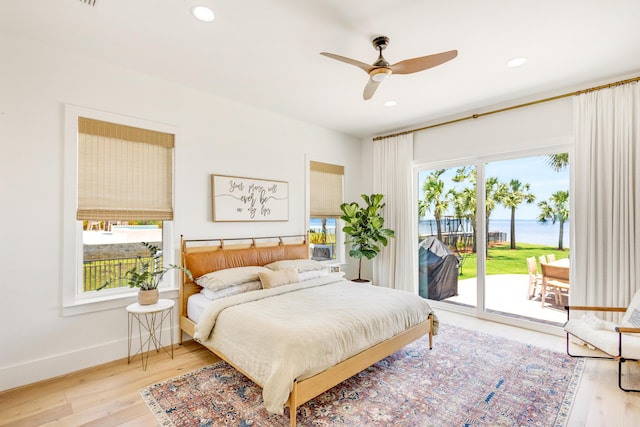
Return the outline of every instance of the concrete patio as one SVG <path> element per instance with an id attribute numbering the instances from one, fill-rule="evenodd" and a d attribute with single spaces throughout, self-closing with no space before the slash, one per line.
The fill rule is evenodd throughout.
<path id="1" fill-rule="evenodd" d="M 566 321 L 566 313 L 563 306 L 567 303 L 567 296 L 563 295 L 561 305 L 556 304 L 553 296 L 549 293 L 543 308 L 539 294 L 529 300 L 527 296 L 528 284 L 528 275 L 517 274 L 487 275 L 485 298 L 487 311 L 503 313 L 514 316 L 536 319 L 561 325 Z M 465 305 L 476 306 L 477 297 L 476 278 L 458 281 L 458 295 L 442 300 L 448 302 Z"/>

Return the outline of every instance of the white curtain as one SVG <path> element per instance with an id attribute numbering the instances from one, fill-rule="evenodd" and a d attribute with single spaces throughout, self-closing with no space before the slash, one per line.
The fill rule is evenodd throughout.
<path id="1" fill-rule="evenodd" d="M 571 219 L 573 225 L 571 246 L 572 266 L 571 291 L 571 304 L 582 305 L 627 306 L 633 294 L 640 286 L 640 84 L 632 83 L 579 95 L 574 100 L 575 159 L 571 162 L 574 172 L 573 209 Z"/>
<path id="2" fill-rule="evenodd" d="M 373 192 L 383 194 L 386 205 L 382 212 L 385 222 L 385 227 L 394 230 L 395 236 L 374 260 L 373 265 L 373 282 L 377 285 L 408 291 L 417 294 L 417 283 L 416 279 L 417 263 L 413 245 L 417 244 L 417 236 L 413 236 L 411 223 L 417 219 L 413 217 L 412 200 L 412 175 L 413 147 L 413 133 L 374 141 L 373 157 L 374 171 Z"/>

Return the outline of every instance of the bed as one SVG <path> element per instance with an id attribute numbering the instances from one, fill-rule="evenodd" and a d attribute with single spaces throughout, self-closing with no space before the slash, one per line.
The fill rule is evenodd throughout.
<path id="1" fill-rule="evenodd" d="M 438 325 L 437 319 L 426 301 L 411 293 L 380 287 L 349 282 L 340 275 L 331 273 L 317 262 L 309 259 L 309 246 L 305 236 L 294 236 L 245 239 L 185 239 L 181 236 L 181 263 L 193 273 L 194 281 L 182 274 L 179 297 L 180 343 L 185 332 L 261 387 L 265 406 L 269 412 L 283 414 L 285 405 L 289 407 L 291 427 L 296 425 L 296 408 L 424 335 L 428 335 L 430 348 Z"/>

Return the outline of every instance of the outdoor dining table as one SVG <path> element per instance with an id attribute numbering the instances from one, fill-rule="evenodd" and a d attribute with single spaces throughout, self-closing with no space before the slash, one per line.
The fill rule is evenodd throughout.
<path id="1" fill-rule="evenodd" d="M 555 260 L 557 261 L 549 262 L 548 264 L 553 266 L 560 267 L 565 267 L 568 269 L 570 266 L 570 262 L 569 258 L 563 258 L 559 259 Z"/>

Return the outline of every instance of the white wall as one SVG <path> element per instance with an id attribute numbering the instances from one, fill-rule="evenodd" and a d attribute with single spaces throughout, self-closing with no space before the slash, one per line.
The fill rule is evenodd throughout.
<path id="1" fill-rule="evenodd" d="M 557 100 L 485 116 L 456 123 L 432 128 L 414 134 L 414 164 L 429 163 L 448 160 L 490 156 L 556 146 L 560 144 L 572 143 L 573 136 L 573 115 L 572 98 L 562 98 Z M 515 105 L 519 103 L 515 101 L 510 105 Z"/>
<path id="2" fill-rule="evenodd" d="M 306 155 L 345 165 L 346 199 L 351 200 L 360 194 L 360 142 L 341 134 L 219 98 L 156 78 L 106 64 L 89 57 L 55 49 L 6 34 L 0 34 L 2 61 L 0 68 L 0 204 L 0 257 L 3 266 L 0 284 L 0 390 L 10 388 L 127 356 L 127 315 L 123 307 L 64 317 L 62 308 L 62 265 L 68 254 L 63 254 L 63 171 L 74 166 L 64 164 L 64 104 L 70 104 L 178 127 L 180 135 L 176 148 L 175 211 L 174 242 L 183 234 L 188 238 L 274 235 L 304 233 L 306 224 L 305 167 Z M 289 221 L 260 223 L 211 223 L 210 177 L 213 173 L 288 181 L 290 194 Z"/>

